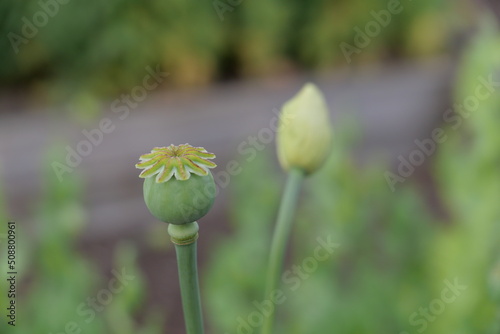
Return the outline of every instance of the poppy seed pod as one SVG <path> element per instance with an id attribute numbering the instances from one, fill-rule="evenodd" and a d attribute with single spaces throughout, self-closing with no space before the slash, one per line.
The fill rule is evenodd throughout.
<path id="1" fill-rule="evenodd" d="M 297 168 L 302 170 L 308 174 L 313 172 L 321 166 L 329 155 L 332 133 L 329 117 L 329 111 L 321 91 L 313 84 L 307 83 L 297 95 L 283 105 L 277 135 L 277 151 L 279 160 L 283 168 L 288 171 L 292 168 Z"/>
<path id="2" fill-rule="evenodd" d="M 214 179 L 209 169 L 217 166 L 207 159 L 215 158 L 214 154 L 207 152 L 203 147 L 194 147 L 187 144 L 177 146 L 171 145 L 167 147 L 154 148 L 151 153 L 141 156 L 136 168 L 144 169 L 139 176 L 145 178 L 143 187 L 145 203 L 153 216 L 164 222 L 180 225 L 194 222 L 207 214 L 214 202 L 216 190 Z"/>

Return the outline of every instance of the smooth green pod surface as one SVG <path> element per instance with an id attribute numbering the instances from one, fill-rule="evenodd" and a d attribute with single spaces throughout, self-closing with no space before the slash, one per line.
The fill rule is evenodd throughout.
<path id="1" fill-rule="evenodd" d="M 179 225 L 194 222 L 206 215 L 213 205 L 216 193 L 216 186 L 212 174 L 208 173 L 207 175 L 201 176 L 193 174 L 186 180 L 179 180 L 172 178 L 166 182 L 161 183 L 157 183 L 154 178 L 145 178 L 143 187 L 145 203 L 152 214 L 158 219 L 164 222 Z"/>

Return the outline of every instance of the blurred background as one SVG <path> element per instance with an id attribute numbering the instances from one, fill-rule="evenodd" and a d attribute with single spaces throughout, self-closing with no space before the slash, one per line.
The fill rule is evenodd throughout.
<path id="1" fill-rule="evenodd" d="M 7 220 L 17 222 L 17 323 L 14 329 L 2 314 L 0 333 L 171 333 L 184 333 L 174 249 L 167 235 L 167 225 L 154 220 L 142 200 L 142 181 L 133 165 L 154 146 L 189 143 L 217 154 L 214 174 L 219 191 L 214 209 L 200 221 L 199 251 L 202 293 L 207 333 L 257 333 L 269 242 L 285 177 L 275 156 L 273 124 L 283 103 L 309 81 L 316 83 L 324 93 L 330 107 L 335 136 L 332 155 L 324 169 L 306 180 L 285 268 L 302 267 L 318 245 L 317 238 L 329 236 L 340 245 L 328 259 L 320 262 L 306 275 L 292 274 L 283 287 L 287 300 L 279 307 L 277 333 L 405 334 L 414 333 L 500 333 L 500 131 L 500 8 L 497 2 L 473 0 L 313 0 L 307 1 L 221 0 L 198 2 L 179 1 L 5 0 L 0 1 L 0 204 L 1 310 L 7 305 Z"/>

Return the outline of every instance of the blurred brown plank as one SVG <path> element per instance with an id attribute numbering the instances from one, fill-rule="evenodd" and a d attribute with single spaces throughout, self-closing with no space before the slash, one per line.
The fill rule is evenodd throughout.
<path id="1" fill-rule="evenodd" d="M 325 93 L 335 122 L 343 114 L 351 114 L 358 118 L 363 131 L 362 152 L 376 154 L 382 150 L 396 156 L 408 150 L 414 139 L 426 134 L 444 110 L 452 66 L 445 61 L 437 60 L 426 64 L 406 64 L 370 69 L 357 72 L 337 72 L 315 77 L 295 77 L 280 81 L 227 83 L 204 89 L 188 91 L 156 91 L 149 96 L 123 121 L 110 111 L 110 103 L 103 103 L 104 117 L 109 117 L 117 128 L 111 133 L 105 135 L 102 144 L 94 148 L 91 154 L 84 158 L 77 170 L 85 175 L 86 183 L 85 205 L 90 217 L 87 235 L 106 237 L 118 230 L 134 231 L 149 222 L 150 217 L 142 201 L 142 182 L 138 177 L 134 165 L 139 155 L 156 146 L 187 142 L 193 145 L 203 146 L 217 154 L 217 162 L 221 169 L 229 159 L 244 160 L 237 152 L 238 145 L 250 135 L 256 135 L 260 129 L 267 127 L 273 115 L 273 109 L 277 109 L 298 90 L 305 81 L 315 81 Z M 54 139 L 62 139 L 65 144 L 74 148 L 79 141 L 85 138 L 81 132 L 83 128 L 64 118 L 57 112 L 10 110 L 10 113 L 0 114 L 0 173 L 7 196 L 10 213 L 18 220 L 30 219 L 33 207 L 41 193 L 41 167 L 46 163 L 45 154 Z M 227 191 L 222 189 L 213 215 L 217 215 L 223 204 Z M 99 126 L 97 122 L 88 129 Z"/>

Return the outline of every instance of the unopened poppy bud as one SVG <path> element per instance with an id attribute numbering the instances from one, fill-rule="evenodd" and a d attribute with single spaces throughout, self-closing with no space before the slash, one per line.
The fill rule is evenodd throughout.
<path id="1" fill-rule="evenodd" d="M 307 83 L 297 95 L 283 105 L 278 129 L 277 140 L 277 149 L 279 161 L 284 169 L 298 168 L 309 174 L 317 170 L 324 162 L 329 155 L 332 135 L 332 131 L 329 118 L 329 111 L 322 93 L 314 84 Z"/>
<path id="2" fill-rule="evenodd" d="M 138 177 L 145 178 L 143 190 L 145 202 L 152 215 L 164 222 L 180 225 L 194 222 L 207 214 L 214 202 L 216 190 L 214 179 L 209 169 L 217 166 L 207 159 L 215 158 L 214 154 L 207 152 L 203 147 L 194 147 L 188 144 L 176 146 L 172 145 L 166 147 L 154 148 L 152 152 L 141 156 L 136 168 L 144 169 Z"/>

